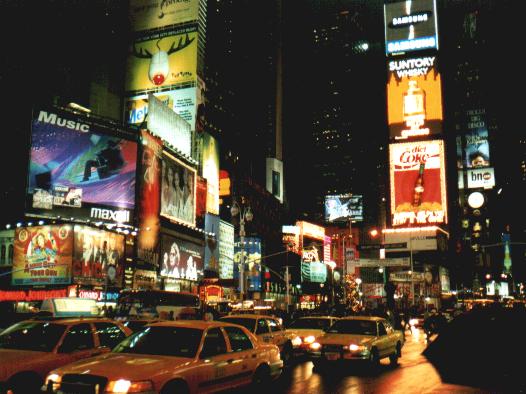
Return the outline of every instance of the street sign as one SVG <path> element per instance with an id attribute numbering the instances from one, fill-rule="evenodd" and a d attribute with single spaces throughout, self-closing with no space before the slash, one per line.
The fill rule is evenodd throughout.
<path id="1" fill-rule="evenodd" d="M 403 257 L 401 258 L 397 258 L 375 259 L 358 259 L 351 264 L 358 267 L 410 267 L 410 257 Z"/>
<path id="2" fill-rule="evenodd" d="M 371 244 L 359 245 L 359 249 L 362 250 L 366 250 L 393 249 L 403 249 L 407 248 L 407 242 L 402 242 L 398 243 L 394 243 L 376 244 Z"/>

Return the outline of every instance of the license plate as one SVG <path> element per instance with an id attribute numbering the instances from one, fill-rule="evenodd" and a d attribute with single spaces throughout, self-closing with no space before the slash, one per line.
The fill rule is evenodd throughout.
<path id="1" fill-rule="evenodd" d="M 338 353 L 325 353 L 325 355 L 326 359 L 330 361 L 337 360 L 340 358 L 340 354 Z"/>

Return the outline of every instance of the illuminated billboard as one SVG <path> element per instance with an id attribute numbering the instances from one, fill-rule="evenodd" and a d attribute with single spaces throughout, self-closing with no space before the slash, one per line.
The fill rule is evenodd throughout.
<path id="1" fill-rule="evenodd" d="M 28 199 L 26 209 L 31 213 L 51 217 L 61 216 L 127 223 L 131 223 L 135 199 L 135 179 L 137 156 L 137 143 L 134 136 L 124 131 L 106 128 L 99 123 L 94 124 L 69 112 L 54 110 L 35 110 L 32 124 L 30 160 L 28 176 Z"/>
<path id="2" fill-rule="evenodd" d="M 119 234 L 102 230 L 88 226 L 75 225 L 74 230 L 75 235 L 73 263 L 73 275 L 76 283 L 88 285 L 103 285 L 107 283 L 109 286 L 122 287 L 124 272 L 124 236 Z"/>
<path id="3" fill-rule="evenodd" d="M 162 163 L 161 202 L 161 215 L 171 220 L 195 227 L 196 181 L 196 170 L 164 151 L 164 157 Z"/>
<path id="4" fill-rule="evenodd" d="M 436 5 L 434 0 L 413 0 L 384 4 L 384 18 L 386 49 L 386 55 L 392 55 L 421 50 L 432 49 L 438 49 L 437 15 L 436 10 Z"/>
<path id="5" fill-rule="evenodd" d="M 244 272 L 247 282 L 246 291 L 262 291 L 261 282 L 261 259 L 262 255 L 261 246 L 261 241 L 259 238 L 249 237 L 245 237 L 243 248 L 241 246 L 239 240 L 235 243 L 234 268 L 234 279 L 239 279 L 239 265 L 241 261 L 241 250 L 243 249 L 244 261 Z"/>
<path id="6" fill-rule="evenodd" d="M 71 274 L 73 243 L 73 228 L 69 225 L 46 226 L 19 228 L 15 230 L 13 263 L 12 272 L 12 285 L 46 285 L 69 284 L 71 281 Z"/>
<path id="7" fill-rule="evenodd" d="M 495 185 L 495 177 L 493 168 L 480 168 L 476 169 L 467 170 L 467 189 L 476 188 L 492 189 Z"/>
<path id="8" fill-rule="evenodd" d="M 325 221 L 330 223 L 339 222 L 348 222 L 349 219 L 357 221 L 363 221 L 363 195 L 343 194 L 341 195 L 329 195 L 325 197 Z"/>
<path id="9" fill-rule="evenodd" d="M 198 10 L 199 0 L 174 1 L 160 0 L 131 0 L 129 8 L 130 23 L 132 31 L 141 31 L 160 28 L 169 26 L 198 20 Z"/>
<path id="10" fill-rule="evenodd" d="M 169 31 L 155 31 L 149 34 L 137 37 L 131 46 L 127 60 L 125 90 L 131 95 L 137 95 L 147 91 L 185 83 L 195 83 L 197 68 L 197 26 L 193 25 Z"/>
<path id="11" fill-rule="evenodd" d="M 148 97 L 149 105 L 148 120 L 147 125 L 150 132 L 159 137 L 164 141 L 171 145 L 171 147 L 178 150 L 184 155 L 191 156 L 192 144 L 192 136 L 190 124 L 183 119 L 156 97 L 150 93 Z"/>
<path id="12" fill-rule="evenodd" d="M 442 122 L 443 118 L 442 107 L 441 76 L 438 68 L 436 56 L 422 56 L 391 59 L 388 63 L 388 82 L 387 89 L 388 121 L 391 139 L 400 140 L 412 138 L 442 133 Z"/>
<path id="13" fill-rule="evenodd" d="M 160 139 L 151 135 L 146 131 L 141 131 L 142 141 L 142 152 L 140 180 L 139 219 L 139 232 L 137 238 L 137 256 L 140 261 L 159 267 L 159 250 L 158 250 L 160 226 L 159 214 L 160 212 L 160 194 L 161 186 L 160 181 L 161 173 L 162 143 Z"/>
<path id="14" fill-rule="evenodd" d="M 464 166 L 469 169 L 474 168 L 486 167 L 490 166 L 490 158 L 488 134 L 488 129 L 476 129 L 464 135 L 465 142 L 464 151 Z"/>
<path id="15" fill-rule="evenodd" d="M 179 279 L 184 279 L 196 281 L 202 277 L 203 273 L 203 246 L 198 245 L 190 242 L 181 240 L 163 233 L 162 238 L 162 262 L 160 275 L 165 277 Z"/>
<path id="16" fill-rule="evenodd" d="M 224 221 L 220 220 L 219 227 L 219 279 L 233 279 L 234 271 L 234 226 L 231 224 Z"/>
<path id="17" fill-rule="evenodd" d="M 324 263 L 318 262 L 301 262 L 301 278 L 303 282 L 324 283 L 327 279 L 327 267 Z"/>
<path id="18" fill-rule="evenodd" d="M 205 224 L 206 207 L 207 187 L 207 183 L 206 179 L 202 178 L 201 176 L 197 175 L 196 180 L 196 227 L 203 228 Z"/>
<path id="19" fill-rule="evenodd" d="M 157 99 L 174 112 L 190 125 L 190 129 L 194 130 L 196 119 L 196 87 L 182 87 L 172 90 L 152 93 Z M 125 118 L 129 124 L 135 124 L 139 125 L 144 122 L 150 120 L 147 118 L 148 112 L 148 93 L 127 98 Z"/>
<path id="20" fill-rule="evenodd" d="M 393 144 L 389 145 L 390 168 L 391 202 L 392 226 L 398 226 L 413 224 L 426 224 L 447 223 L 447 203 L 445 178 L 444 145 L 442 140 L 432 140 L 419 142 Z"/>
<path id="21" fill-rule="evenodd" d="M 214 234 L 213 236 L 205 233 L 205 252 L 204 256 L 205 258 L 204 265 L 207 270 L 211 270 L 217 273 L 219 272 L 219 250 L 218 246 L 219 236 L 220 219 L 219 216 L 210 214 L 207 213 L 205 219 L 205 232 Z"/>
<path id="22" fill-rule="evenodd" d="M 214 137 L 207 133 L 202 133 L 202 175 L 207 181 L 207 195 L 206 206 L 207 212 L 214 214 L 219 214 L 219 145 Z"/>

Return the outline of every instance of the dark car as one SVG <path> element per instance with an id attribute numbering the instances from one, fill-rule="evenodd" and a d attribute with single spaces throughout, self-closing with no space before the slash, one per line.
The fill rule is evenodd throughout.
<path id="1" fill-rule="evenodd" d="M 448 323 L 433 341 L 429 343 L 423 354 L 435 368 L 444 382 L 448 383 L 468 385 L 482 388 L 515 392 L 526 389 L 526 384 L 521 359 L 526 351 L 526 311 L 500 307 L 497 305 L 489 307 L 470 311 L 456 317 Z"/>

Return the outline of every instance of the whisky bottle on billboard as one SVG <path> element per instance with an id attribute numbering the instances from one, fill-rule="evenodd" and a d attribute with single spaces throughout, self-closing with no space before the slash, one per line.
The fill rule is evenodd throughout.
<path id="1" fill-rule="evenodd" d="M 408 89 L 403 96 L 403 116 L 407 126 L 413 129 L 418 129 L 424 123 L 425 117 L 425 91 L 419 87 L 417 80 L 409 80 L 408 85 Z"/>
<path id="2" fill-rule="evenodd" d="M 423 174 L 424 176 L 425 162 L 421 161 L 417 178 L 415 182 L 415 184 L 413 196 L 413 206 L 416 207 L 420 206 L 420 205 L 422 201 L 422 195 L 424 191 L 424 179 Z"/>

